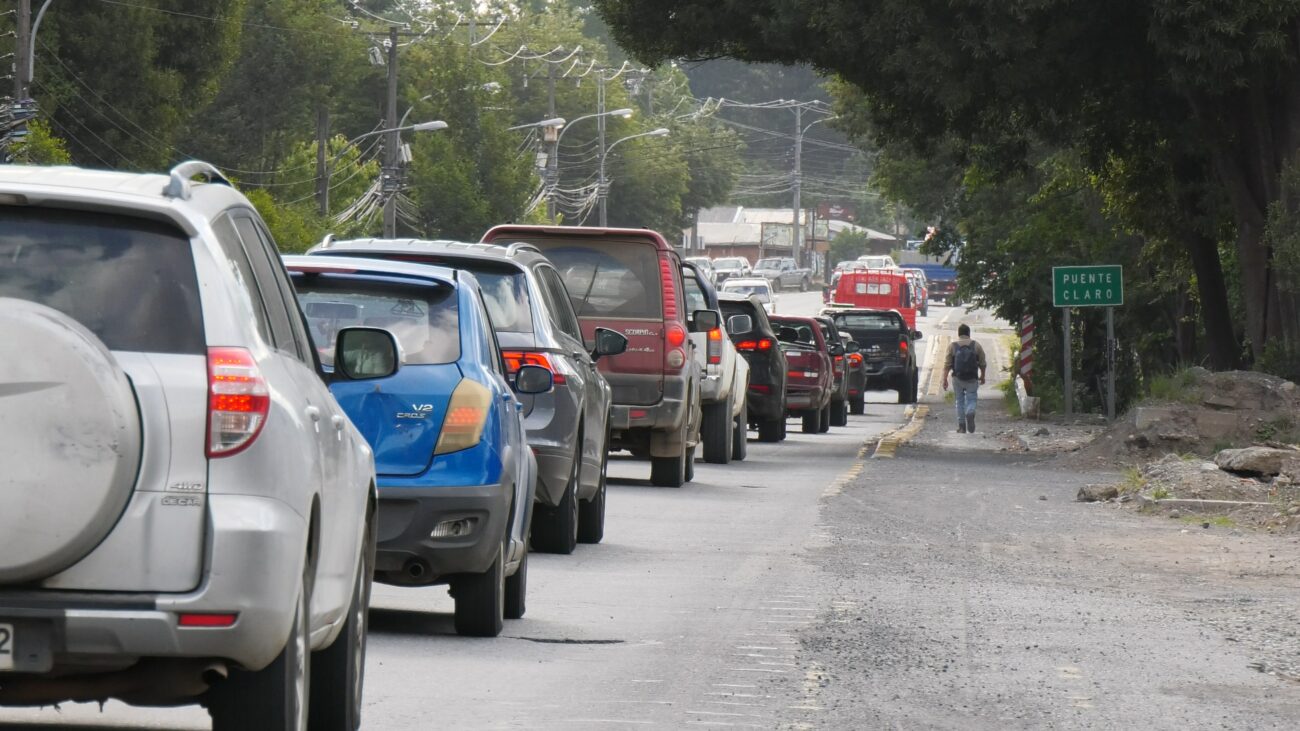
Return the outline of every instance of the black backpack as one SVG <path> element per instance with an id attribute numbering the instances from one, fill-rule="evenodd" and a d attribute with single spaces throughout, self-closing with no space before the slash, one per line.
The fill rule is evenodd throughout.
<path id="1" fill-rule="evenodd" d="M 967 344 L 955 344 L 953 366 L 953 371 L 956 378 L 963 380 L 973 380 L 978 378 L 979 372 L 978 358 L 974 342 Z"/>

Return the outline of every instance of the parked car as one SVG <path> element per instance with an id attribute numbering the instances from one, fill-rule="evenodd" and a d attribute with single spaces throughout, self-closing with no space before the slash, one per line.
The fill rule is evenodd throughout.
<path id="1" fill-rule="evenodd" d="M 831 299 L 832 304 L 858 308 L 879 309 L 890 309 L 898 311 L 910 329 L 916 329 L 917 306 L 912 293 L 912 286 L 907 277 L 900 272 L 876 270 L 861 272 L 847 272 L 839 279 Z"/>
<path id="2" fill-rule="evenodd" d="M 861 351 L 861 346 L 849 331 L 840 331 L 840 336 L 846 347 L 846 359 L 848 375 L 847 384 L 847 390 L 849 413 L 855 415 L 864 414 L 867 373 L 867 366 Z"/>
<path id="3" fill-rule="evenodd" d="M 711 258 L 704 256 L 699 257 L 690 257 L 683 259 L 684 263 L 692 264 L 700 270 L 710 283 L 716 283 L 716 273 Z"/>
<path id="4" fill-rule="evenodd" d="M 731 340 L 749 367 L 749 381 L 747 401 L 747 425 L 757 431 L 761 442 L 779 442 L 786 438 L 786 412 L 785 401 L 788 363 L 778 341 L 776 329 L 769 320 L 762 304 L 754 297 L 724 291 L 719 293 L 719 304 L 726 319 Z M 741 327 L 746 323 L 733 319 L 742 316 L 749 316 L 750 330 Z"/>
<path id="5" fill-rule="evenodd" d="M 118 698 L 137 705 L 204 704 L 217 731 L 305 728 L 352 730 L 360 726 L 368 606 L 376 531 L 374 466 L 371 450 L 330 394 L 315 359 L 315 349 L 272 240 L 253 206 L 207 163 L 186 162 L 166 176 L 56 168 L 0 166 L 0 344 L 10 355 L 0 360 L 0 465 L 0 537 L 0 704 L 39 705 Z M 367 389 L 398 366 L 393 338 L 378 329 L 347 328 L 331 341 L 340 352 L 371 351 L 381 366 L 333 374 L 331 378 Z"/>
<path id="6" fill-rule="evenodd" d="M 745 296 L 751 296 L 757 299 L 769 315 L 775 314 L 777 310 L 777 296 L 770 281 L 765 279 L 756 278 L 734 278 L 725 280 L 720 286 L 720 291 Z"/>
<path id="7" fill-rule="evenodd" d="M 715 283 L 720 284 L 730 278 L 737 277 L 751 277 L 752 268 L 747 260 L 742 257 L 721 257 L 712 261 L 715 277 Z"/>
<path id="8" fill-rule="evenodd" d="M 704 458 L 709 463 L 726 464 L 733 459 L 744 460 L 747 450 L 747 408 L 746 401 L 749 377 L 749 364 L 739 355 L 724 326 L 743 325 L 743 321 L 723 322 L 717 292 L 698 267 L 688 262 L 683 265 L 683 280 L 688 312 L 707 310 L 716 313 L 720 322 L 719 326 L 706 332 L 693 332 L 691 336 L 696 346 L 695 353 L 704 377 L 701 382 L 701 397 L 702 409 L 701 436 Z"/>
<path id="9" fill-rule="evenodd" d="M 652 484 L 677 488 L 694 477 L 694 454 L 699 440 L 701 416 L 701 374 L 694 355 L 690 331 L 706 332 L 718 326 L 716 313 L 706 312 L 687 313 L 678 255 L 663 237 L 651 230 L 545 226 L 503 225 L 487 231 L 484 242 L 525 242 L 537 246 L 555 265 L 564 280 L 586 338 L 594 339 L 597 326 L 620 332 L 629 340 L 626 354 L 600 360 L 599 367 L 612 386 L 614 406 L 611 418 L 611 444 L 650 459 Z"/>
<path id="10" fill-rule="evenodd" d="M 330 390 L 374 448 L 379 490 L 377 580 L 399 586 L 449 585 L 455 604 L 454 624 L 459 635 L 497 636 L 505 619 L 522 617 L 526 604 L 528 530 L 537 476 L 537 463 L 526 442 L 522 407 L 513 394 L 545 394 L 553 388 L 550 370 L 526 364 L 510 380 L 475 276 L 432 265 L 348 257 L 286 256 L 301 306 L 313 331 L 326 336 L 349 326 L 364 325 L 388 329 L 401 345 L 402 370 L 374 383 L 333 382 Z M 337 373 L 352 366 L 330 349 L 321 349 L 321 365 Z"/>
<path id="11" fill-rule="evenodd" d="M 822 313 L 830 317 L 838 329 L 849 332 L 860 346 L 866 367 L 865 389 L 869 391 L 886 390 L 898 390 L 898 403 L 916 403 L 919 392 L 918 371 L 914 343 L 923 336 L 919 331 L 910 329 L 900 313 L 893 310 L 850 308 L 826 308 Z"/>
<path id="12" fill-rule="evenodd" d="M 827 343 L 828 351 L 831 357 L 833 369 L 832 399 L 830 407 L 830 426 L 846 426 L 848 422 L 848 370 L 846 342 L 841 340 L 839 332 L 830 318 L 823 316 L 815 318 L 821 327 L 822 334 Z"/>
<path id="13" fill-rule="evenodd" d="M 900 268 L 891 255 L 865 255 L 859 257 L 858 261 L 865 263 L 868 270 L 896 270 Z"/>
<path id="14" fill-rule="evenodd" d="M 912 285 L 913 291 L 912 299 L 915 304 L 921 316 L 928 316 L 928 304 L 929 298 L 927 277 L 923 269 L 916 268 L 906 268 L 902 270 Z"/>
<path id="15" fill-rule="evenodd" d="M 930 263 L 926 263 L 918 266 L 926 275 L 928 293 L 929 297 L 946 305 L 956 307 L 962 304 L 957 291 L 957 275 L 954 267 L 949 265 Z"/>
<path id="16" fill-rule="evenodd" d="M 800 292 L 807 291 L 812 285 L 812 273 L 811 269 L 800 267 L 793 258 L 785 257 L 759 259 L 753 267 L 752 276 L 767 278 L 772 284 L 773 288 L 778 290 L 789 287 L 798 288 Z"/>
<path id="17" fill-rule="evenodd" d="M 328 239 L 307 253 L 337 256 L 360 256 L 437 264 L 475 274 L 500 345 L 508 376 L 514 376 L 523 364 L 541 366 L 553 373 L 554 390 L 540 395 L 516 394 L 523 405 L 528 442 L 537 458 L 539 475 L 531 524 L 531 545 L 535 551 L 570 554 L 578 542 L 599 543 L 603 538 L 607 494 L 606 481 L 612 390 L 597 366 L 598 359 L 618 355 L 626 350 L 627 338 L 611 330 L 597 327 L 593 344 L 588 345 L 562 279 L 550 261 L 534 246 L 527 244 L 500 245 L 411 239 L 364 239 L 345 241 Z"/>
<path id="18" fill-rule="evenodd" d="M 835 389 L 832 356 L 820 323 L 812 317 L 775 316 L 770 319 L 778 328 L 778 339 L 785 354 L 788 364 L 786 395 L 786 408 L 789 415 L 801 418 L 803 433 L 824 433 L 830 429 L 830 407 Z"/>

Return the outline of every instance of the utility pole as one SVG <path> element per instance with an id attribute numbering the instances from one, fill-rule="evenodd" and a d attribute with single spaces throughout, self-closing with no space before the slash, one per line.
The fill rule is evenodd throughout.
<path id="1" fill-rule="evenodd" d="M 398 28 L 394 26 L 389 29 L 389 45 L 387 57 L 387 93 L 386 126 L 394 129 L 386 135 L 385 146 L 385 161 L 382 185 L 384 194 L 383 221 L 383 237 L 393 239 L 396 235 L 396 210 L 397 198 L 400 188 L 398 179 L 399 171 L 399 157 L 400 133 L 395 130 L 398 124 L 397 109 L 398 79 Z"/>
<path id="2" fill-rule="evenodd" d="M 547 217 L 549 221 L 554 222 L 557 214 L 555 197 L 558 184 L 558 134 L 554 132 L 544 132 L 545 136 L 551 138 L 547 143 L 548 152 L 546 174 L 544 182 L 547 192 Z M 547 79 L 548 93 L 548 110 L 547 117 L 553 119 L 556 115 L 555 92 L 555 65 L 548 63 Z"/>
<path id="3" fill-rule="evenodd" d="M 605 78 L 602 72 L 599 76 L 597 111 L 599 161 L 599 175 L 597 192 L 599 207 L 599 226 L 604 227 L 608 226 L 606 203 L 607 192 L 606 171 L 606 129 L 605 108 Z"/>
<path id="4" fill-rule="evenodd" d="M 801 152 L 803 135 L 802 116 L 802 104 L 795 106 L 795 144 L 792 179 L 793 196 L 792 207 L 793 216 L 792 231 L 792 253 L 797 265 L 802 266 L 801 247 Z"/>
<path id="5" fill-rule="evenodd" d="M 317 123 L 317 184 L 316 193 L 319 214 L 327 217 L 329 210 L 329 194 L 328 143 L 329 112 L 326 103 L 321 103 L 318 108 Z"/>
<path id="6" fill-rule="evenodd" d="M 29 98 L 30 74 L 33 51 L 31 29 L 31 9 L 30 0 L 18 0 L 15 24 L 15 68 L 14 79 L 15 83 L 14 98 L 15 104 Z"/>

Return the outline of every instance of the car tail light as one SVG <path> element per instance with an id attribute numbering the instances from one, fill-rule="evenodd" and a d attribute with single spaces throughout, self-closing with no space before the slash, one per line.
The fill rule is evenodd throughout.
<path id="1" fill-rule="evenodd" d="M 682 368 L 686 362 L 686 356 L 682 347 L 687 340 L 687 332 L 679 323 L 672 323 L 666 330 L 665 339 L 669 347 L 665 355 L 665 362 L 667 367 L 674 370 Z"/>
<path id="2" fill-rule="evenodd" d="M 479 443 L 486 423 L 491 402 L 491 394 L 485 386 L 468 379 L 462 379 L 453 392 L 443 422 L 441 432 L 434 453 L 438 455 L 454 452 L 473 447 Z"/>
<path id="3" fill-rule="evenodd" d="M 502 356 L 509 375 L 513 376 L 523 365 L 531 365 L 543 367 L 552 372 L 554 385 L 565 385 L 566 377 L 553 364 L 547 354 L 543 353 L 516 351 L 503 351 Z"/>
<path id="4" fill-rule="evenodd" d="M 665 320 L 674 320 L 678 318 L 675 281 L 673 271 L 672 263 L 667 255 L 661 255 L 660 260 L 661 281 L 663 292 L 663 307 Z"/>
<path id="5" fill-rule="evenodd" d="M 864 361 L 863 355 L 856 353 L 848 355 L 849 362 L 851 366 L 856 367 L 861 366 Z"/>
<path id="6" fill-rule="evenodd" d="M 210 347 L 208 351 L 208 410 L 206 454 L 210 458 L 224 457 L 236 454 L 250 446 L 259 434 L 267 419 L 270 403 L 269 389 L 252 354 L 244 348 L 230 347 Z"/>
<path id="7" fill-rule="evenodd" d="M 234 626 L 238 616 L 234 613 L 185 613 L 178 616 L 178 625 L 182 627 L 199 628 L 222 628 Z"/>
<path id="8" fill-rule="evenodd" d="M 766 338 L 756 340 L 739 341 L 736 345 L 737 350 L 742 352 L 765 351 L 770 350 L 773 345 L 773 341 Z"/>
<path id="9" fill-rule="evenodd" d="M 721 364 L 721 359 L 723 332 L 721 328 L 714 328 L 708 332 L 707 359 L 708 364 L 712 365 Z"/>
<path id="10" fill-rule="evenodd" d="M 900 337 L 899 344 L 898 348 L 901 355 L 907 355 L 909 346 L 906 339 Z"/>

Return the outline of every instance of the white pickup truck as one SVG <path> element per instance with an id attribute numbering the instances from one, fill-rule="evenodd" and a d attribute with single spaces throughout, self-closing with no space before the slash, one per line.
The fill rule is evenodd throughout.
<path id="1" fill-rule="evenodd" d="M 747 317 L 732 318 L 730 322 L 723 320 L 716 291 L 706 273 L 689 261 L 681 265 L 688 313 L 706 309 L 719 312 L 720 327 L 708 332 L 692 333 L 695 355 L 704 376 L 701 381 L 701 402 L 703 413 L 700 433 L 705 462 L 726 464 L 733 460 L 743 460 L 746 455 L 748 421 L 746 400 L 749 382 L 749 367 L 747 362 L 736 350 L 729 335 L 742 334 L 753 328 Z"/>

